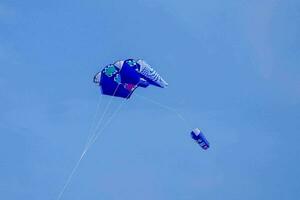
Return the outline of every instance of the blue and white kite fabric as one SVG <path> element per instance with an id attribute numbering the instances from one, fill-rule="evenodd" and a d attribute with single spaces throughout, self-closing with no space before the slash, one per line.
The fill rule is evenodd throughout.
<path id="1" fill-rule="evenodd" d="M 153 68 L 143 60 L 137 60 L 137 69 L 141 76 L 151 84 L 159 87 L 164 88 L 168 86 L 168 84 Z"/>
<path id="2" fill-rule="evenodd" d="M 168 85 L 166 81 L 148 64 L 143 60 L 128 59 L 126 60 L 122 60 L 118 61 L 113 64 L 108 65 L 103 68 L 102 71 L 97 73 L 94 77 L 94 82 L 100 86 L 102 90 L 102 94 L 107 95 L 125 98 L 129 99 L 131 95 L 137 87 L 142 87 L 146 88 L 150 85 L 158 86 L 159 87 L 164 88 Z"/>
<path id="3" fill-rule="evenodd" d="M 207 150 L 208 149 L 210 145 L 209 143 L 202 132 L 197 128 L 195 129 L 191 132 L 191 134 L 192 138 L 205 150 Z"/>

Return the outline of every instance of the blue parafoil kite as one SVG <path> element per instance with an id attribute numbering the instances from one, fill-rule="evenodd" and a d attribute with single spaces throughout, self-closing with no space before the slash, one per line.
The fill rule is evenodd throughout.
<path id="1" fill-rule="evenodd" d="M 94 77 L 94 82 L 100 86 L 102 90 L 102 94 L 119 97 L 126 98 L 128 99 L 137 87 L 147 87 L 150 85 L 158 86 L 159 87 L 164 88 L 168 85 L 166 81 L 148 64 L 144 60 L 140 59 L 137 60 L 133 59 L 126 59 L 128 60 L 123 60 L 115 62 L 114 64 L 110 64 L 104 67 L 101 72 L 98 72 Z"/>

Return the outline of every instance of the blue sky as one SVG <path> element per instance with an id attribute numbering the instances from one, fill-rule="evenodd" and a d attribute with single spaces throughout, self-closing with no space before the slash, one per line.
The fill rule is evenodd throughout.
<path id="1" fill-rule="evenodd" d="M 127 58 L 144 58 L 170 83 L 167 89 L 152 88 L 138 89 L 136 93 L 176 109 L 190 122 L 191 128 L 198 127 L 204 131 L 211 144 L 209 151 L 203 151 L 190 139 L 189 131 L 175 114 L 133 95 L 124 105 L 112 124 L 108 126 L 84 158 L 62 199 L 79 199 L 178 200 L 206 199 L 211 200 L 295 199 L 300 195 L 299 186 L 300 169 L 299 165 L 300 77 L 299 59 L 300 55 L 300 2 L 295 0 L 224 1 L 218 0 L 204 1 L 192 0 L 178 1 L 140 0 L 118 1 L 114 0 L 66 1 L 11 1 L 1 0 L 0 5 L 0 131 L 1 135 L 0 150 L 2 157 L 0 164 L 0 198 L 7 200 L 55 200 L 80 155 L 86 141 L 99 96 L 99 89 L 92 84 L 92 76 L 103 66 L 115 60 Z M 121 99 L 113 99 L 111 113 L 120 103 Z M 104 96 L 100 111 L 110 99 Z"/>

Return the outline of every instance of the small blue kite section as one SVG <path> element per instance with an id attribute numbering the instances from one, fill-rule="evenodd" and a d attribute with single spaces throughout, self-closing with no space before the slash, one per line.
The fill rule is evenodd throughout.
<path id="1" fill-rule="evenodd" d="M 125 67 L 122 71 L 113 65 L 107 65 L 101 72 L 101 76 L 99 85 L 100 85 L 102 90 L 102 94 L 119 97 L 126 98 L 128 99 L 136 88 L 139 81 L 140 77 L 136 71 L 130 68 Z"/>
<path id="2" fill-rule="evenodd" d="M 191 134 L 192 138 L 203 148 L 201 149 L 207 150 L 210 146 L 209 142 L 208 141 L 205 137 L 203 133 L 197 128 L 195 129 L 191 132 Z"/>
<path id="3" fill-rule="evenodd" d="M 120 75 L 122 78 L 122 83 L 132 84 L 137 85 L 139 84 L 141 78 L 140 74 L 136 71 L 134 63 L 136 62 L 129 62 L 131 65 L 128 64 L 128 62 L 128 61 L 132 60 L 131 58 L 130 60 L 126 60 L 123 64 L 121 69 L 120 70 Z"/>

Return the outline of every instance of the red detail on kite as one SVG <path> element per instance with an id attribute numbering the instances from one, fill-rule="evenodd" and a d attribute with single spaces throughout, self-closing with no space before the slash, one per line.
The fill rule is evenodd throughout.
<path id="1" fill-rule="evenodd" d="M 131 84 L 124 84 L 125 89 L 130 90 L 128 91 L 132 91 L 136 86 L 137 85 Z"/>

